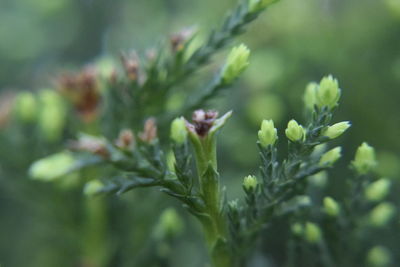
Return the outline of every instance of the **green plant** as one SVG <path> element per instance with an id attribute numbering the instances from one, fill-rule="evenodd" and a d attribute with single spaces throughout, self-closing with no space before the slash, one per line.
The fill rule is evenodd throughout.
<path id="1" fill-rule="evenodd" d="M 368 259 L 369 263 L 390 262 L 390 253 L 384 248 L 365 242 L 361 232 L 384 226 L 391 222 L 396 212 L 394 206 L 388 201 L 382 202 L 388 193 L 390 183 L 387 179 L 376 180 L 369 174 L 376 164 L 373 149 L 365 143 L 360 147 L 351 165 L 356 175 L 349 176 L 347 190 L 341 198 L 328 197 L 322 191 L 318 197 L 313 194 L 315 179 L 328 169 L 342 156 L 340 146 L 327 151 L 324 145 L 344 133 L 350 126 L 349 122 L 330 123 L 341 95 L 337 80 L 330 76 L 323 78 L 319 84 L 313 82 L 306 88 L 305 99 L 307 117 L 303 126 L 294 120 L 289 121 L 285 133 L 288 140 L 287 157 L 278 141 L 278 132 L 271 120 L 262 121 L 258 137 L 258 145 L 261 162 L 259 176 L 248 175 L 243 180 L 244 201 L 228 201 L 225 190 L 220 181 L 217 160 L 216 135 L 232 115 L 230 111 L 218 119 L 218 112 L 199 110 L 221 90 L 230 86 L 248 65 L 249 50 L 243 45 L 233 48 L 225 64 L 205 89 L 185 92 L 180 88 L 188 78 L 209 61 L 212 55 L 224 46 L 264 9 L 274 1 L 254 0 L 239 5 L 219 30 L 209 36 L 205 43 L 190 53 L 190 48 L 193 32 L 186 30 L 172 37 L 169 45 L 153 50 L 145 60 L 134 54 L 122 56 L 122 71 L 115 70 L 99 78 L 90 68 L 76 75 L 62 76 L 59 81 L 60 89 L 74 113 L 75 130 L 86 132 L 68 146 L 71 151 L 37 161 L 31 168 L 31 175 L 36 179 L 51 180 L 90 167 L 84 191 L 88 196 L 114 193 L 121 194 L 139 187 L 159 187 L 161 191 L 181 201 L 185 208 L 198 219 L 203 227 L 206 242 L 212 263 L 216 267 L 248 265 L 261 237 L 282 220 L 287 227 L 287 264 L 294 266 L 303 254 L 308 254 L 302 265 L 354 266 Z M 187 98 L 172 111 L 167 104 L 186 93 Z M 105 248 L 92 245 L 101 241 L 95 237 L 88 247 L 94 250 L 94 255 Z M 26 95 L 18 101 L 31 108 L 31 99 Z M 94 217 L 94 231 L 102 223 L 97 224 L 103 216 L 101 212 Z M 30 112 L 19 112 L 20 117 L 31 121 Z M 192 123 L 180 116 L 186 116 L 194 110 Z M 167 132 L 171 122 L 171 143 L 167 139 Z M 168 239 L 167 234 L 160 234 L 153 239 Z M 102 204 L 96 203 L 94 210 L 102 210 Z M 173 164 L 168 156 L 173 154 Z M 352 233 L 355 227 L 360 232 Z M 167 261 L 161 257 L 160 262 Z"/>

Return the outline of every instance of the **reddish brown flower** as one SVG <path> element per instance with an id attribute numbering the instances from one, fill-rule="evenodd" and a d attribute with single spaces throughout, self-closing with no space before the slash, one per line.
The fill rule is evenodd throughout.
<path id="1" fill-rule="evenodd" d="M 206 111 L 199 109 L 201 110 L 197 110 L 193 113 L 192 118 L 193 124 L 188 122 L 187 121 L 187 126 L 190 130 L 195 132 L 201 137 L 202 137 L 206 136 L 213 125 L 218 116 L 218 112 L 212 110 Z"/>
<path id="2" fill-rule="evenodd" d="M 139 138 L 144 142 L 148 143 L 152 143 L 157 137 L 157 127 L 156 122 L 154 118 L 150 118 L 146 120 L 144 127 L 144 131 L 140 133 Z"/>
<path id="3" fill-rule="evenodd" d="M 75 74 L 67 73 L 61 75 L 58 80 L 58 87 L 60 91 L 73 105 L 80 116 L 87 122 L 92 121 L 96 117 L 97 113 L 97 109 L 100 102 L 100 97 L 99 88 L 95 71 L 93 67 L 88 67 L 79 73 Z"/>
<path id="4" fill-rule="evenodd" d="M 121 131 L 118 138 L 115 142 L 115 145 L 123 149 L 128 149 L 133 147 L 134 146 L 135 138 L 133 132 L 129 129 L 123 129 L 125 130 L 121 130 Z"/>

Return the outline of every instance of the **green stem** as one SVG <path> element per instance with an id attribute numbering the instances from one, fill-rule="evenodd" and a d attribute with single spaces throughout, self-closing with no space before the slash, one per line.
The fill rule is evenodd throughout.
<path id="1" fill-rule="evenodd" d="M 95 267 L 102 267 L 107 265 L 108 257 L 108 250 L 107 246 L 106 233 L 107 222 L 106 212 L 105 199 L 96 197 L 97 198 L 87 198 L 85 202 L 85 210 L 86 218 L 84 232 L 84 261 L 89 265 Z"/>

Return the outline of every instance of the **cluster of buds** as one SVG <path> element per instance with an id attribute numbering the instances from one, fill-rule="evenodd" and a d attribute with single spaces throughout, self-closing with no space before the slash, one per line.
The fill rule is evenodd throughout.
<path id="1" fill-rule="evenodd" d="M 305 129 L 294 120 L 292 120 L 294 119 L 290 120 L 285 131 L 285 133 L 288 139 L 293 142 L 297 142 L 305 139 L 306 133 Z"/>
<path id="2" fill-rule="evenodd" d="M 377 164 L 375 154 L 374 148 L 370 146 L 366 143 L 365 142 L 357 149 L 356 153 L 355 158 L 351 163 L 353 167 L 357 172 L 357 173 L 361 175 L 366 174 L 372 170 Z"/>
<path id="3" fill-rule="evenodd" d="M 270 145 L 274 145 L 278 138 L 277 134 L 277 130 L 274 126 L 274 122 L 271 120 L 263 120 L 261 124 L 261 128 L 258 132 L 258 138 L 261 145 L 262 146 L 265 148 L 266 148 Z"/>
<path id="4" fill-rule="evenodd" d="M 243 181 L 243 187 L 246 193 L 247 192 L 253 192 L 257 189 L 258 185 L 258 181 L 256 177 L 253 175 L 249 175 L 245 177 Z"/>
<path id="5" fill-rule="evenodd" d="M 341 156 L 341 151 L 342 151 L 341 147 L 336 147 L 324 153 L 321 157 L 319 163 L 322 166 L 332 166 Z"/>
<path id="6" fill-rule="evenodd" d="M 227 84 L 231 84 L 247 67 L 249 65 L 249 61 L 250 51 L 244 44 L 242 44 L 238 46 L 233 48 L 229 54 L 221 75 L 224 83 Z"/>
<path id="7" fill-rule="evenodd" d="M 339 88 L 338 81 L 330 75 L 321 79 L 319 84 L 315 83 L 311 83 L 307 86 L 305 91 L 304 98 L 305 104 L 307 108 L 312 109 L 316 106 L 320 108 L 327 107 L 331 109 L 335 108 L 338 104 L 341 94 L 341 89 Z"/>
<path id="8" fill-rule="evenodd" d="M 58 79 L 58 88 L 61 93 L 72 103 L 78 113 L 83 119 L 84 121 L 89 122 L 96 118 L 98 106 L 100 102 L 100 96 L 99 87 L 95 71 L 93 67 L 88 67 L 79 73 L 75 74 L 65 74 L 61 75 Z"/>

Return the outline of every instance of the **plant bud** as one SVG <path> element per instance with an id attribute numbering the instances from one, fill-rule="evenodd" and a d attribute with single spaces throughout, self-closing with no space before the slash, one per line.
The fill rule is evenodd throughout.
<path id="1" fill-rule="evenodd" d="M 322 166 L 330 166 L 334 164 L 341 156 L 341 147 L 337 147 L 330 150 L 323 154 L 320 160 L 319 164 Z"/>
<path id="2" fill-rule="evenodd" d="M 304 128 L 300 125 L 294 120 L 292 119 L 293 120 L 289 121 L 287 128 L 285 131 L 286 135 L 288 139 L 294 142 L 302 140 L 305 136 L 305 132 Z"/>
<path id="3" fill-rule="evenodd" d="M 243 181 L 243 188 L 247 191 L 254 191 L 256 188 L 258 184 L 257 178 L 255 176 L 251 175 L 247 176 L 246 176 Z"/>
<path id="4" fill-rule="evenodd" d="M 304 230 L 304 237 L 308 242 L 313 243 L 319 243 L 321 240 L 322 236 L 320 228 L 316 224 L 311 222 L 307 222 L 305 225 Z"/>
<path id="5" fill-rule="evenodd" d="M 303 98 L 304 102 L 304 103 L 307 109 L 312 110 L 314 110 L 314 106 L 316 105 L 316 93 L 318 86 L 318 84 L 314 82 L 312 82 L 307 85 Z"/>
<path id="6" fill-rule="evenodd" d="M 291 230 L 294 235 L 298 236 L 302 236 L 304 232 L 304 228 L 302 224 L 298 223 L 295 223 L 291 225 Z"/>
<path id="7" fill-rule="evenodd" d="M 339 215 L 340 211 L 340 207 L 339 205 L 333 198 L 329 197 L 325 197 L 323 200 L 324 209 L 325 213 L 329 215 L 329 216 L 336 217 Z"/>
<path id="8" fill-rule="evenodd" d="M 316 93 L 317 106 L 322 107 L 326 106 L 330 108 L 334 108 L 338 103 L 341 94 L 341 90 L 340 90 L 338 85 L 338 81 L 335 79 L 330 75 L 328 76 L 323 78 L 320 83 Z"/>
<path id="9" fill-rule="evenodd" d="M 225 84 L 229 84 L 233 82 L 247 67 L 249 64 L 248 58 L 249 60 L 250 50 L 243 44 L 240 45 L 233 48 L 228 56 L 226 63 L 222 71 L 222 77 L 223 81 Z"/>
<path id="10" fill-rule="evenodd" d="M 261 129 L 258 132 L 258 137 L 259 141 L 264 148 L 269 147 L 267 146 L 275 144 L 276 140 L 278 139 L 277 134 L 277 130 L 274 126 L 274 124 L 272 120 L 263 120 L 261 125 Z"/>
<path id="11" fill-rule="evenodd" d="M 376 246 L 371 249 L 368 252 L 367 256 L 367 260 L 368 266 L 375 267 L 385 267 L 389 266 L 391 261 L 391 257 L 390 253 L 385 247 L 381 246 Z"/>
<path id="12" fill-rule="evenodd" d="M 352 161 L 352 165 L 356 171 L 360 174 L 365 174 L 369 172 L 377 165 L 376 161 L 374 148 L 370 146 L 365 142 L 357 149 L 354 161 Z"/>
<path id="13" fill-rule="evenodd" d="M 176 211 L 172 208 L 166 208 L 168 209 L 164 210 L 160 217 L 159 221 L 154 231 L 154 235 L 156 239 L 162 240 L 167 238 L 171 238 L 175 237 L 180 234 L 183 230 L 184 225 L 183 224 L 182 220 Z"/>
<path id="14" fill-rule="evenodd" d="M 39 160 L 35 162 L 31 165 L 29 169 L 29 173 L 32 179 L 40 180 L 45 181 L 51 181 L 64 175 L 68 173 L 71 168 L 76 163 L 71 153 L 67 152 L 62 152 L 60 153 L 54 154 L 45 158 Z"/>
<path id="15" fill-rule="evenodd" d="M 248 8 L 251 13 L 253 13 L 258 12 L 264 9 L 271 4 L 275 3 L 276 2 L 280 0 L 250 0 Z"/>
<path id="16" fill-rule="evenodd" d="M 174 119 L 171 125 L 171 131 L 170 135 L 172 140 L 177 144 L 179 145 L 183 145 L 186 142 L 188 133 L 187 132 L 185 121 L 183 117 L 178 118 Z"/>
<path id="17" fill-rule="evenodd" d="M 31 122 L 36 118 L 37 112 L 37 102 L 34 96 L 31 92 L 23 92 L 19 94 L 18 95 L 15 100 L 15 107 L 14 107 L 16 114 L 17 118 L 24 122 Z"/>
<path id="18" fill-rule="evenodd" d="M 325 136 L 331 139 L 337 138 L 338 137 L 344 133 L 351 125 L 350 122 L 346 121 L 338 123 L 337 123 L 331 126 L 328 126 L 323 132 L 323 136 Z"/>
<path id="19" fill-rule="evenodd" d="M 365 193 L 365 197 L 370 201 L 380 201 L 384 199 L 388 194 L 390 189 L 391 182 L 387 179 L 383 178 L 372 183 L 366 188 Z"/>
<path id="20" fill-rule="evenodd" d="M 41 132 L 47 140 L 51 142 L 59 140 L 61 136 L 65 126 L 67 113 L 62 98 L 55 92 L 51 90 L 44 90 L 39 93 L 39 97 L 41 108 L 39 113 L 38 122 L 39 128 Z"/>
<path id="21" fill-rule="evenodd" d="M 101 181 L 97 180 L 93 180 L 86 183 L 84 189 L 84 194 L 87 196 L 93 196 L 99 193 L 104 186 L 104 185 Z"/>
<path id="22" fill-rule="evenodd" d="M 376 227 L 382 227 L 388 224 L 389 222 L 393 217 L 395 215 L 396 209 L 394 205 L 388 202 L 383 202 L 378 205 L 370 212 L 369 219 L 370 224 Z"/>

